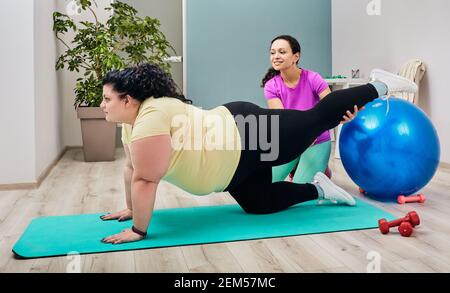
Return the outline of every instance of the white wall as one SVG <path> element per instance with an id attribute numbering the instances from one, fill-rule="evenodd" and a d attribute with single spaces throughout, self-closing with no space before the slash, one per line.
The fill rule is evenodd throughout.
<path id="1" fill-rule="evenodd" d="M 63 147 L 59 129 L 61 119 L 59 114 L 60 105 L 58 101 L 56 73 L 54 69 L 55 55 L 55 44 L 52 29 L 52 14 L 55 8 L 55 0 L 22 0 L 11 2 L 0 2 L 0 34 L 3 40 L 0 55 L 0 79 L 2 91 L 1 96 L 2 107 L 0 109 L 1 124 L 3 129 L 2 141 L 0 145 L 0 184 L 23 183 L 33 183 L 57 157 Z"/>
<path id="2" fill-rule="evenodd" d="M 82 146 L 79 120 L 76 116 L 73 104 L 75 98 L 73 89 L 78 75 L 67 71 L 55 71 L 55 62 L 63 47 L 57 43 L 52 30 L 53 23 L 52 14 L 55 10 L 67 14 L 67 4 L 71 1 L 55 0 L 18 0 L 18 1 L 0 1 L 0 36 L 2 40 L 0 48 L 0 86 L 2 90 L 0 94 L 0 129 L 2 134 L 0 144 L 0 184 L 35 183 L 40 175 L 45 171 L 58 156 L 65 146 Z M 98 16 L 100 20 L 104 20 L 108 14 L 103 8 L 110 4 L 111 0 L 96 0 L 99 5 Z M 93 18 L 91 16 L 79 15 L 79 19 Z"/>
<path id="3" fill-rule="evenodd" d="M 372 0 L 332 0 L 332 31 L 333 75 L 341 74 L 349 76 L 352 68 L 359 68 L 366 78 L 369 74 L 371 69 L 377 67 L 396 72 L 404 62 L 412 58 L 422 59 L 426 64 L 428 69 L 421 85 L 419 106 L 429 115 L 439 134 L 441 145 L 441 162 L 450 163 L 450 116 L 448 112 L 450 108 L 450 98 L 448 92 L 450 79 L 450 0 L 381 0 L 381 16 L 369 16 L 366 11 L 366 7 Z"/>
<path id="4" fill-rule="evenodd" d="M 35 68 L 34 72 L 35 80 L 35 144 L 36 176 L 40 176 L 45 170 L 57 157 L 64 147 L 62 139 L 61 114 L 61 100 L 58 94 L 57 75 L 55 68 L 56 53 L 55 38 L 52 29 L 53 24 L 52 15 L 56 7 L 56 0 L 35 0 L 34 5 L 34 60 Z"/>
<path id="5" fill-rule="evenodd" d="M 0 184 L 20 182 L 32 182 L 36 178 L 35 159 L 35 112 L 34 75 L 33 8 L 33 0 L 21 0 L 17 1 L 0 1 L 0 34 L 1 38 L 0 51 L 0 129 L 1 133 L 0 144 Z"/>

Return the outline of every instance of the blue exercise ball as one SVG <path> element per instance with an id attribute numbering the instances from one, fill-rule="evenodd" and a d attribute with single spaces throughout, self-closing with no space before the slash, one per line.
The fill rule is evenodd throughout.
<path id="1" fill-rule="evenodd" d="M 344 125 L 341 131 L 339 141 L 339 147 L 342 163 L 350 178 L 370 196 L 377 200 L 386 201 L 396 200 L 398 195 L 411 195 L 426 185 L 433 177 L 438 167 L 440 156 L 440 147 L 438 135 L 433 125 L 424 112 L 413 104 L 407 101 L 392 97 L 387 100 L 377 99 L 367 104 L 364 110 L 360 111 L 354 120 Z"/>

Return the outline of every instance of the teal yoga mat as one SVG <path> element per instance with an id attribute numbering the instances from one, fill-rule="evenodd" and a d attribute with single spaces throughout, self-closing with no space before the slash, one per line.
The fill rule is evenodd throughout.
<path id="1" fill-rule="evenodd" d="M 115 245 L 102 243 L 100 240 L 106 236 L 114 234 L 132 226 L 132 221 L 121 222 L 115 221 L 103 221 L 99 218 L 100 214 L 92 214 L 44 217 L 33 220 L 13 248 L 14 254 L 20 258 L 34 258 L 66 255 L 75 252 L 80 254 L 95 253 L 177 246 L 225 242 L 321 233 L 376 228 L 378 219 L 385 218 L 390 220 L 395 218 L 391 215 L 361 200 L 357 200 L 357 205 L 353 207 L 330 204 L 317 205 L 315 201 L 300 204 L 278 213 L 263 215 L 246 214 L 238 205 L 229 205 L 155 210 L 147 238 L 141 241 Z"/>

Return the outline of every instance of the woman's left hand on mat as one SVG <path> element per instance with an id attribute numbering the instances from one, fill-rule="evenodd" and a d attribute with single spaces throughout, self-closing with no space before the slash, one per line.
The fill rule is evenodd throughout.
<path id="1" fill-rule="evenodd" d="M 353 120 L 356 116 L 359 111 L 364 109 L 364 107 L 363 106 L 360 110 L 355 104 L 354 108 L 354 112 L 348 111 L 347 110 L 346 115 L 343 116 L 343 121 L 340 122 L 340 124 L 344 124 L 349 122 Z"/>
<path id="2" fill-rule="evenodd" d="M 107 243 L 116 244 L 139 241 L 143 239 L 144 237 L 134 232 L 130 229 L 126 229 L 122 231 L 122 232 L 102 239 L 102 242 Z"/>

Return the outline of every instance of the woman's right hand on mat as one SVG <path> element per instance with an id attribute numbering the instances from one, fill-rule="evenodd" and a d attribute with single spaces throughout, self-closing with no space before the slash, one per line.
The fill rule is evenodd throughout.
<path id="1" fill-rule="evenodd" d="M 128 209 L 126 209 L 114 213 L 103 215 L 100 217 L 102 220 L 113 220 L 118 219 L 118 221 L 123 221 L 127 220 L 132 219 L 132 210 Z"/>

